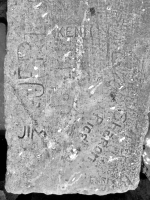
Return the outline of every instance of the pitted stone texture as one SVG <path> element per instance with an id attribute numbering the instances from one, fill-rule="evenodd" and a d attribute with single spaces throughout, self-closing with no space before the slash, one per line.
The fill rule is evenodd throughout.
<path id="1" fill-rule="evenodd" d="M 143 142 L 148 127 L 147 110 L 150 92 L 149 71 L 149 40 L 143 42 L 144 33 L 141 31 L 143 22 L 147 23 L 149 15 L 145 14 L 142 21 L 140 17 L 141 6 L 137 12 L 137 6 L 128 0 L 123 2 L 113 1 L 107 2 L 102 0 L 96 1 L 57 0 L 40 2 L 41 1 L 17 1 L 8 0 L 8 17 L 7 54 L 5 60 L 5 103 L 6 137 L 8 144 L 7 162 L 6 191 L 18 194 L 22 193 L 26 194 L 32 192 L 50 194 L 63 194 L 72 193 L 104 195 L 111 193 L 120 193 L 130 190 L 134 190 L 138 186 Z M 95 15 L 91 16 L 89 12 L 90 7 L 95 7 Z M 76 30 L 77 34 L 69 32 Z M 149 31 L 147 27 L 145 34 Z"/>

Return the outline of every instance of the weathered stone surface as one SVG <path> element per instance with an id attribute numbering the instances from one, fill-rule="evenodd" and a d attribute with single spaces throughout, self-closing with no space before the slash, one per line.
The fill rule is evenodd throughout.
<path id="1" fill-rule="evenodd" d="M 31 1 L 8 0 L 8 17 L 7 54 L 5 60 L 5 103 L 6 137 L 8 144 L 7 163 L 6 190 L 16 194 L 33 192 L 49 194 L 61 194 L 72 193 L 104 195 L 111 193 L 120 193 L 130 190 L 134 190 L 138 185 L 143 142 L 148 126 L 147 112 L 150 91 L 149 48 L 148 27 L 144 32 L 143 28 L 148 24 L 149 16 L 139 2 L 133 1 L 102 1 L 75 0 Z"/>

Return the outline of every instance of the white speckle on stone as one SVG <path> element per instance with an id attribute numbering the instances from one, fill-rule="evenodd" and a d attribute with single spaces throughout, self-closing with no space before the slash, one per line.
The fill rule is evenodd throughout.
<path id="1" fill-rule="evenodd" d="M 42 2 L 41 2 L 35 6 L 33 6 L 34 9 L 38 9 L 42 4 Z"/>
<path id="2" fill-rule="evenodd" d="M 59 134 L 62 130 L 63 129 L 58 129 L 57 133 L 58 132 Z"/>
<path id="3" fill-rule="evenodd" d="M 146 144 L 150 149 L 150 138 L 147 138 L 146 140 Z"/>
<path id="4" fill-rule="evenodd" d="M 111 6 L 107 6 L 107 10 L 111 11 L 109 10 L 111 10 Z"/>
<path id="5" fill-rule="evenodd" d="M 123 142 L 121 141 L 125 140 L 125 137 L 123 137 L 119 139 L 119 142 Z"/>
<path id="6" fill-rule="evenodd" d="M 38 70 L 38 67 L 36 66 L 34 66 L 34 70 Z"/>
<path id="7" fill-rule="evenodd" d="M 109 108 L 111 109 L 109 110 L 115 110 L 117 108 L 114 106 Z"/>
<path id="8" fill-rule="evenodd" d="M 108 162 L 111 162 L 115 160 L 118 160 L 118 157 L 114 157 L 114 158 L 111 156 L 110 155 Z"/>
<path id="9" fill-rule="evenodd" d="M 95 86 L 93 85 L 91 85 L 88 89 L 90 90 L 91 89 Z"/>
<path id="10" fill-rule="evenodd" d="M 63 62 L 65 62 L 67 57 L 69 57 L 69 56 L 71 52 L 72 51 L 68 51 L 68 52 L 64 54 L 63 59 L 62 57 Z"/>
<path id="11" fill-rule="evenodd" d="M 51 141 L 49 141 L 47 146 L 48 146 L 49 149 L 54 148 L 55 144 L 55 142 Z"/>
<path id="12" fill-rule="evenodd" d="M 48 13 L 44 13 L 43 15 L 42 13 L 42 18 L 43 18 L 48 15 Z"/>
<path id="13" fill-rule="evenodd" d="M 35 78 L 38 78 L 40 76 L 37 74 L 36 73 Z"/>

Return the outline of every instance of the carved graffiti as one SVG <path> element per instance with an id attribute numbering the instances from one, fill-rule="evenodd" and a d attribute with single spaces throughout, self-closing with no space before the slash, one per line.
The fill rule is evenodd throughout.
<path id="1" fill-rule="evenodd" d="M 32 139 L 33 141 L 33 129 L 29 126 L 24 126 L 23 135 L 22 136 L 18 136 L 19 139 L 22 139 L 26 137 Z"/>
<path id="2" fill-rule="evenodd" d="M 83 127 L 83 130 L 88 132 L 89 133 L 90 133 L 92 128 L 93 128 L 93 125 L 91 123 L 87 122 L 88 126 L 87 125 Z"/>
<path id="3" fill-rule="evenodd" d="M 38 132 L 36 129 L 37 128 L 34 128 L 28 125 L 29 126 L 24 126 L 23 131 L 23 135 L 22 136 L 18 136 L 19 139 L 22 139 L 26 137 L 32 140 L 33 140 L 34 135 L 35 133 L 39 136 L 46 137 L 47 133 L 46 135 L 46 131 L 42 130 Z"/>
<path id="4" fill-rule="evenodd" d="M 31 45 L 27 42 L 22 42 L 24 43 L 20 43 L 18 46 L 17 52 L 18 58 L 18 60 L 26 60 L 30 59 L 31 53 Z"/>
<path id="5" fill-rule="evenodd" d="M 32 77 L 32 72 L 30 72 L 22 71 L 20 67 L 18 69 L 18 79 L 27 79 Z"/>
<path id="6" fill-rule="evenodd" d="M 33 96 L 40 97 L 44 94 L 44 88 L 43 84 L 39 83 L 19 83 L 19 85 L 28 86 L 27 89 L 27 96 L 31 96 L 29 97 Z"/>

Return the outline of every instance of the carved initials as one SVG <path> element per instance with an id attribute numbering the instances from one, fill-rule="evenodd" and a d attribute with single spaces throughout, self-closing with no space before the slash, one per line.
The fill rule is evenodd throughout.
<path id="1" fill-rule="evenodd" d="M 30 126 L 24 126 L 23 136 L 22 134 L 22 136 L 18 136 L 19 139 L 23 139 L 27 134 L 27 137 L 33 140 L 33 128 L 32 131 Z"/>
<path id="2" fill-rule="evenodd" d="M 18 136 L 19 139 L 23 139 L 25 136 L 30 139 L 33 140 L 34 133 L 35 133 L 39 136 L 43 135 L 45 137 L 46 136 L 46 132 L 43 130 L 42 129 L 39 133 L 35 128 L 31 128 L 30 126 L 24 126 L 23 136 L 22 134 L 22 136 Z"/>

